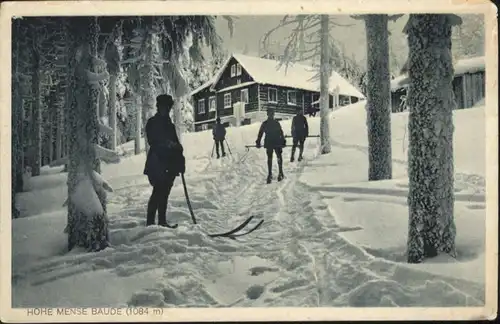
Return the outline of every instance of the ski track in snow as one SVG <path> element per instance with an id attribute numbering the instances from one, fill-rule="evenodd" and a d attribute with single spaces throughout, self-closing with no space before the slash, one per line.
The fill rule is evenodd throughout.
<path id="1" fill-rule="evenodd" d="M 428 276 L 423 273 L 401 267 L 394 263 L 371 255 L 341 237 L 338 233 L 360 229 L 339 227 L 329 209 L 319 194 L 298 181 L 301 172 L 318 149 L 315 141 L 307 141 L 303 162 L 289 163 L 289 150 L 284 151 L 284 181 L 265 184 L 267 169 L 265 151 L 256 149 L 228 154 L 225 158 L 210 160 L 201 172 L 206 176 L 201 180 L 187 184 L 198 225 L 192 224 L 182 191 L 174 191 L 170 198 L 167 217 L 170 222 L 180 223 L 176 230 L 145 226 L 145 212 L 151 189 L 148 185 L 130 186 L 116 191 L 110 198 L 110 203 L 122 206 L 118 212 L 110 211 L 109 222 L 112 247 L 97 253 L 73 253 L 41 262 L 16 274 L 34 285 L 42 285 L 48 282 L 90 271 L 107 270 L 119 276 L 126 277 L 157 268 L 163 269 L 163 277 L 154 283 L 154 287 L 138 291 L 129 298 L 128 304 L 136 306 L 189 307 L 263 306 L 267 307 L 330 306 L 464 306 L 481 305 L 480 296 L 469 296 L 459 290 L 460 282 L 453 286 L 436 276 Z M 236 269 L 236 258 L 252 258 L 248 278 L 255 278 L 269 274 L 276 275 L 260 284 L 249 284 L 245 292 L 235 291 L 232 301 L 224 300 L 216 288 L 227 284 L 221 274 L 220 264 L 230 264 Z M 252 226 L 264 218 L 264 224 L 253 233 L 233 240 L 225 238 L 209 238 L 204 234 L 222 232 L 233 228 L 253 214 Z M 275 156 L 273 160 L 274 176 L 278 175 Z M 403 287 L 398 281 L 406 283 Z"/>

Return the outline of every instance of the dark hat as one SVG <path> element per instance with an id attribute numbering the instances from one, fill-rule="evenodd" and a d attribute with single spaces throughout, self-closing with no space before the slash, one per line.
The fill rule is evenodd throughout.
<path id="1" fill-rule="evenodd" d="M 157 109 L 165 109 L 169 111 L 170 111 L 173 105 L 174 101 L 171 95 L 165 94 L 161 94 L 156 97 L 156 103 Z"/>
<path id="2" fill-rule="evenodd" d="M 218 123 L 222 121 L 221 120 L 220 117 L 217 117 L 216 119 L 216 123 L 217 121 Z"/>

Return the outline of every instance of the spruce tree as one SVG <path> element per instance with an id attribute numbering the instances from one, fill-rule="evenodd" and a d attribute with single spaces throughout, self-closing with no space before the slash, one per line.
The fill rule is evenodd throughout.
<path id="1" fill-rule="evenodd" d="M 452 83 L 454 74 L 451 51 L 451 27 L 459 21 L 458 16 L 439 14 L 411 14 L 405 30 L 408 35 L 409 53 L 408 65 L 410 82 L 407 99 L 409 110 L 409 147 L 408 156 L 409 190 L 408 200 L 409 210 L 409 226 L 407 255 L 409 263 L 418 263 L 441 252 L 449 253 L 454 257 L 456 230 L 454 220 L 454 193 L 453 124 L 452 113 L 454 102 Z"/>

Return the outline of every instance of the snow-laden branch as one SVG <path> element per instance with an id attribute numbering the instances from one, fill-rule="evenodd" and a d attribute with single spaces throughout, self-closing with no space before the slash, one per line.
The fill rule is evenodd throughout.
<path id="1" fill-rule="evenodd" d="M 97 193 L 113 192 L 113 190 L 109 183 L 98 173 L 94 170 L 90 175 L 86 172 L 81 171 L 77 176 L 77 183 L 74 190 L 64 202 L 62 206 L 64 207 L 68 205 L 70 199 L 78 211 L 89 217 L 103 213 L 103 209 L 99 199 Z"/>
<path id="2" fill-rule="evenodd" d="M 114 133 L 112 128 L 104 124 L 99 122 L 98 124 L 99 130 L 99 132 L 108 136 L 113 136 Z"/>
<path id="3" fill-rule="evenodd" d="M 120 157 L 117 152 L 113 151 L 114 150 L 107 149 L 97 144 L 93 144 L 96 152 L 96 157 L 101 160 L 107 163 L 111 164 L 115 164 L 120 162 Z"/>
<path id="4" fill-rule="evenodd" d="M 110 79 L 109 78 L 109 74 L 106 70 L 102 72 L 98 73 L 92 72 L 88 70 L 85 70 L 86 75 L 87 79 L 87 83 L 90 85 L 99 85 L 99 82 Z"/>
<path id="5" fill-rule="evenodd" d="M 103 147 L 97 144 L 93 144 L 96 152 L 96 158 L 97 158 L 109 164 L 115 164 L 120 162 L 120 157 L 118 153 L 112 150 Z M 50 163 L 50 167 L 54 167 L 64 165 L 68 163 L 69 161 L 68 157 L 66 156 L 53 161 Z"/>

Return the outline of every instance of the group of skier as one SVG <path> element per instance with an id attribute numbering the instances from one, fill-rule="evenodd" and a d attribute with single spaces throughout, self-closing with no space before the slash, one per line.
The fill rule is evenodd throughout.
<path id="1" fill-rule="evenodd" d="M 280 181 L 284 178 L 283 167 L 283 160 L 282 156 L 283 148 L 286 147 L 286 140 L 280 123 L 274 117 L 274 110 L 270 108 L 267 112 L 268 118 L 261 124 L 256 141 L 256 147 L 260 149 L 262 136 L 265 134 L 264 147 L 266 149 L 268 170 L 267 183 L 272 182 L 272 165 L 273 153 L 275 153 L 278 164 L 278 168 L 279 172 L 277 180 Z M 298 108 L 295 116 L 293 117 L 291 131 L 293 142 L 290 162 L 294 162 L 296 148 L 299 147 L 299 154 L 298 161 L 302 161 L 303 157 L 304 142 L 308 135 L 308 125 L 307 120 L 303 114 L 302 109 Z"/>
<path id="2" fill-rule="evenodd" d="M 176 177 L 185 172 L 185 158 L 183 154 L 183 148 L 176 133 L 175 127 L 169 115 L 175 100 L 169 95 L 162 94 L 156 97 L 157 113 L 146 122 L 146 138 L 150 148 L 148 152 L 144 170 L 153 189 L 151 196 L 148 202 L 146 226 L 155 224 L 156 213 L 158 212 L 158 225 L 166 227 L 174 228 L 166 222 L 166 213 L 169 195 Z M 267 114 L 267 119 L 261 124 L 255 144 L 255 148 L 261 148 L 261 141 L 264 134 L 264 148 L 266 149 L 268 170 L 267 183 L 272 182 L 272 166 L 273 154 L 276 154 L 279 172 L 277 180 L 281 181 L 284 177 L 282 152 L 286 144 L 286 139 L 279 121 L 275 119 L 274 109 L 268 109 Z M 303 159 L 304 143 L 309 134 L 308 124 L 301 108 L 297 108 L 297 112 L 292 121 L 291 134 L 293 141 L 290 162 L 294 162 L 296 149 L 298 146 L 299 150 L 298 162 Z M 225 156 L 224 144 L 226 133 L 225 128 L 218 117 L 212 131 L 217 158 L 220 158 L 220 152 Z"/>

